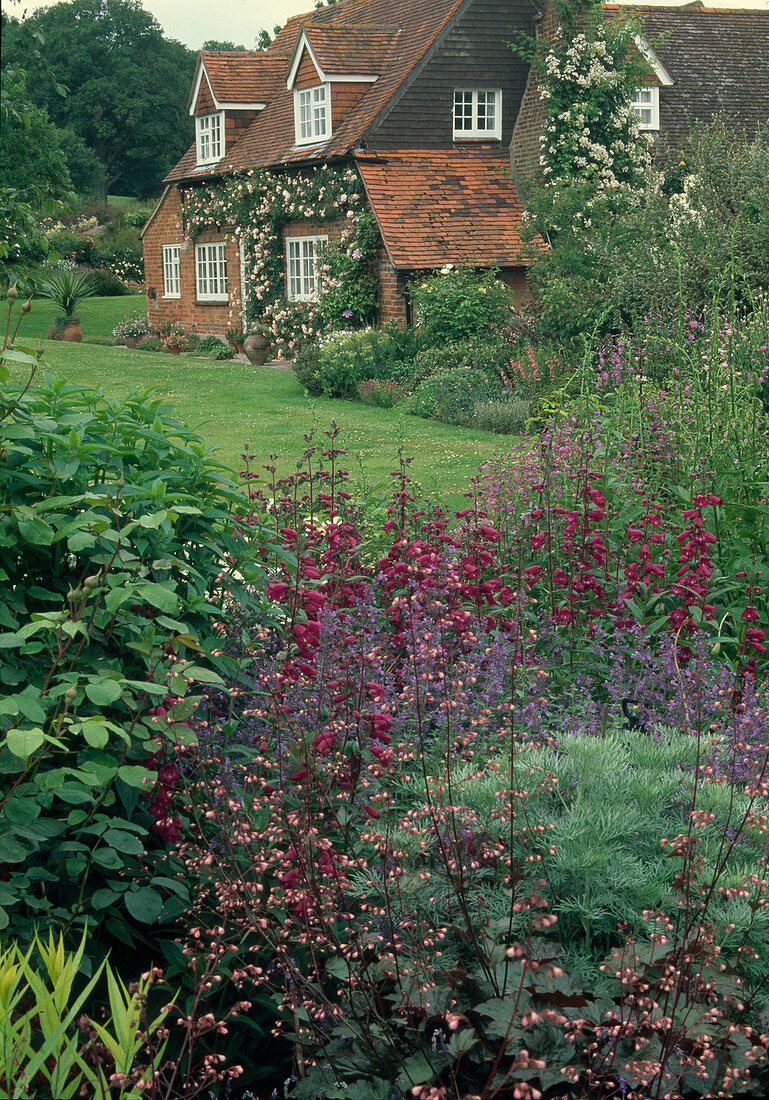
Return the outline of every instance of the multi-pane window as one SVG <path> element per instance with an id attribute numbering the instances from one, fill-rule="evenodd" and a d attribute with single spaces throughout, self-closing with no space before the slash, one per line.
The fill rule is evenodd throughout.
<path id="1" fill-rule="evenodd" d="M 164 297 L 169 298 L 180 298 L 180 244 L 173 245 L 164 245 L 162 250 L 163 262 Z"/>
<path id="2" fill-rule="evenodd" d="M 224 155 L 223 126 L 223 111 L 196 117 L 196 135 L 197 165 L 217 162 Z"/>
<path id="3" fill-rule="evenodd" d="M 289 300 L 296 301 L 314 298 L 320 293 L 320 277 L 318 269 L 319 248 L 328 242 L 327 236 L 313 236 L 311 237 L 287 238 L 286 243 L 287 269 L 287 288 Z"/>
<path id="4" fill-rule="evenodd" d="M 306 89 L 295 91 L 295 131 L 297 144 L 308 144 L 320 141 L 330 136 L 331 131 L 329 87 L 326 83 Z"/>
<path id="5" fill-rule="evenodd" d="M 486 138 L 501 138 L 501 91 L 494 90 L 456 89 L 454 93 L 453 132 L 455 138 L 481 137 Z"/>
<path id="6" fill-rule="evenodd" d="M 228 297 L 227 266 L 226 243 L 222 242 L 196 244 L 195 249 L 196 271 L 196 293 L 199 301 L 226 301 Z"/>
<path id="7" fill-rule="evenodd" d="M 659 130 L 659 89 L 652 85 L 646 85 L 636 89 L 631 105 L 638 118 L 639 130 Z"/>

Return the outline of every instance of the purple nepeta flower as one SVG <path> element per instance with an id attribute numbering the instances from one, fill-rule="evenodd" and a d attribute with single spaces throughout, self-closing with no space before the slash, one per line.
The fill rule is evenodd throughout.
<path id="1" fill-rule="evenodd" d="M 347 308 L 341 312 L 343 317 L 348 319 L 352 317 L 353 316 L 353 312 L 351 309 Z"/>
<path id="2" fill-rule="evenodd" d="M 355 248 L 351 254 L 352 258 L 356 260 L 362 258 L 362 252 L 360 248 Z"/>

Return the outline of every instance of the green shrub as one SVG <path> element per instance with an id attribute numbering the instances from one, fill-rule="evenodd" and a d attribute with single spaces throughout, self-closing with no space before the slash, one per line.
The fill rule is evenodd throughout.
<path id="1" fill-rule="evenodd" d="M 330 397 L 353 399 L 358 395 L 358 384 L 371 378 L 381 381 L 402 378 L 408 369 L 398 356 L 398 344 L 389 333 L 373 329 L 364 330 L 332 333 L 311 344 L 307 344 L 299 351 L 294 367 L 297 378 L 306 391 L 315 396 L 323 394 Z"/>
<path id="2" fill-rule="evenodd" d="M 209 335 L 201 338 L 196 345 L 196 352 L 202 355 L 208 355 L 216 352 L 220 349 L 227 347 L 220 338 L 214 335 Z"/>
<path id="3" fill-rule="evenodd" d="M 468 426 L 473 423 L 475 402 L 487 400 L 500 392 L 501 388 L 499 381 L 486 372 L 465 367 L 451 369 L 421 382 L 405 404 L 406 411 L 425 419 L 432 419 L 456 426 Z"/>
<path id="4" fill-rule="evenodd" d="M 358 386 L 358 396 L 362 403 L 370 406 L 391 409 L 401 396 L 401 388 L 395 380 L 384 380 L 370 379 L 365 381 Z"/>
<path id="5" fill-rule="evenodd" d="M 461 342 L 442 345 L 424 347 L 417 351 L 408 378 L 409 385 L 414 388 L 424 380 L 432 378 L 441 373 L 459 368 L 487 371 L 498 378 L 510 372 L 510 360 L 516 353 L 516 346 L 504 340 L 491 340 L 475 337 Z"/>
<path id="6" fill-rule="evenodd" d="M 424 338 L 431 343 L 440 345 L 460 341 L 476 335 L 499 332 L 510 317 L 512 296 L 510 289 L 498 279 L 494 271 L 467 269 L 445 269 L 420 282 L 411 284 L 409 294 L 414 312 L 415 322 Z"/>
<path id="7" fill-rule="evenodd" d="M 164 350 L 165 345 L 160 337 L 153 335 L 148 335 L 140 339 L 138 346 L 139 350 L 155 352 Z"/>
<path id="8" fill-rule="evenodd" d="M 95 289 L 95 295 L 99 297 L 113 297 L 127 295 L 134 293 L 114 273 L 104 268 L 96 268 L 92 270 Z"/>
<path id="9" fill-rule="evenodd" d="M 176 799 L 177 755 L 193 736 L 188 724 L 197 704 L 191 684 L 219 682 L 207 652 L 217 647 L 217 602 L 226 583 L 229 605 L 249 604 L 255 573 L 230 511 L 243 500 L 202 440 L 170 417 L 160 398 L 134 394 L 119 402 L 46 376 L 43 385 L 28 390 L 7 386 L 0 390 L 3 460 L 0 464 L 0 650 L 0 775 L 6 792 L 0 838 L 4 870 L 0 908 L 0 926 L 21 943 L 30 943 L 36 931 L 64 924 L 89 931 L 88 950 L 94 956 L 104 951 L 105 936 L 133 947 L 156 920 L 173 921 L 186 910 L 186 886 L 153 877 L 153 861 L 178 839 L 185 824 Z M 231 565 L 239 575 L 226 580 Z"/>
<path id="10" fill-rule="evenodd" d="M 220 361 L 233 359 L 236 353 L 235 349 L 220 343 L 218 347 L 212 349 L 207 353 L 207 357 L 213 360 Z M 199 353 L 200 349 L 199 344 L 194 350 Z"/>
<path id="11" fill-rule="evenodd" d="M 474 423 L 477 428 L 500 434 L 519 434 L 525 431 L 527 421 L 531 414 L 531 403 L 523 398 L 513 397 L 508 397 L 500 399 L 476 402 L 474 409 Z"/>

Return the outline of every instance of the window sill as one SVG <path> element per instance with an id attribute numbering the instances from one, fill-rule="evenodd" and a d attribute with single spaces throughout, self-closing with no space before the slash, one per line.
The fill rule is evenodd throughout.
<path id="1" fill-rule="evenodd" d="M 207 298 L 205 299 L 195 298 L 195 305 L 200 306 L 214 306 L 227 305 L 230 299 L 226 296 L 221 298 Z"/>
<path id="2" fill-rule="evenodd" d="M 501 142 L 501 136 L 494 134 L 454 134 L 453 139 L 454 142 L 459 142 L 472 141 L 476 142 L 480 141 L 493 142 Z"/>
<path id="3" fill-rule="evenodd" d="M 165 294 L 161 296 L 161 300 L 181 300 L 181 294 Z"/>

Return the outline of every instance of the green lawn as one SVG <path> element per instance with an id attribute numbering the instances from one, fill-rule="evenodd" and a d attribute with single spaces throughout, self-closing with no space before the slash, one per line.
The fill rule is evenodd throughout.
<path id="1" fill-rule="evenodd" d="M 154 388 L 169 399 L 179 416 L 218 448 L 220 459 L 237 470 L 243 467 L 239 457 L 246 442 L 257 456 L 257 468 L 273 452 L 280 456 L 278 467 L 284 474 L 293 469 L 303 448 L 303 434 L 315 427 L 317 441 L 326 444 L 322 431 L 334 418 L 342 429 L 341 444 L 347 452 L 346 463 L 354 482 L 371 490 L 387 487 L 391 481 L 387 474 L 396 467 L 398 446 L 403 444 L 405 454 L 414 458 L 411 470 L 414 480 L 449 507 L 460 508 L 469 481 L 479 466 L 497 450 L 509 449 L 514 443 L 511 438 L 429 422 L 391 410 L 372 408 L 356 403 L 306 396 L 292 372 L 238 363 L 202 360 L 191 355 L 176 356 L 111 347 L 44 341 L 44 366 L 55 375 L 88 387 L 106 384 L 107 392 L 116 396 L 130 389 Z"/>
<path id="2" fill-rule="evenodd" d="M 84 336 L 110 337 L 115 326 L 125 315 L 137 313 L 146 313 L 146 298 L 142 293 L 116 297 L 99 297 L 85 300 L 77 310 Z M 51 299 L 37 298 L 32 301 L 31 311 L 23 318 L 19 333 L 19 340 L 36 341 L 46 334 L 59 311 L 55 303 Z M 17 304 L 11 315 L 12 330 L 16 322 L 21 305 Z M 1 314 L 4 331 L 7 314 L 5 307 Z"/>

